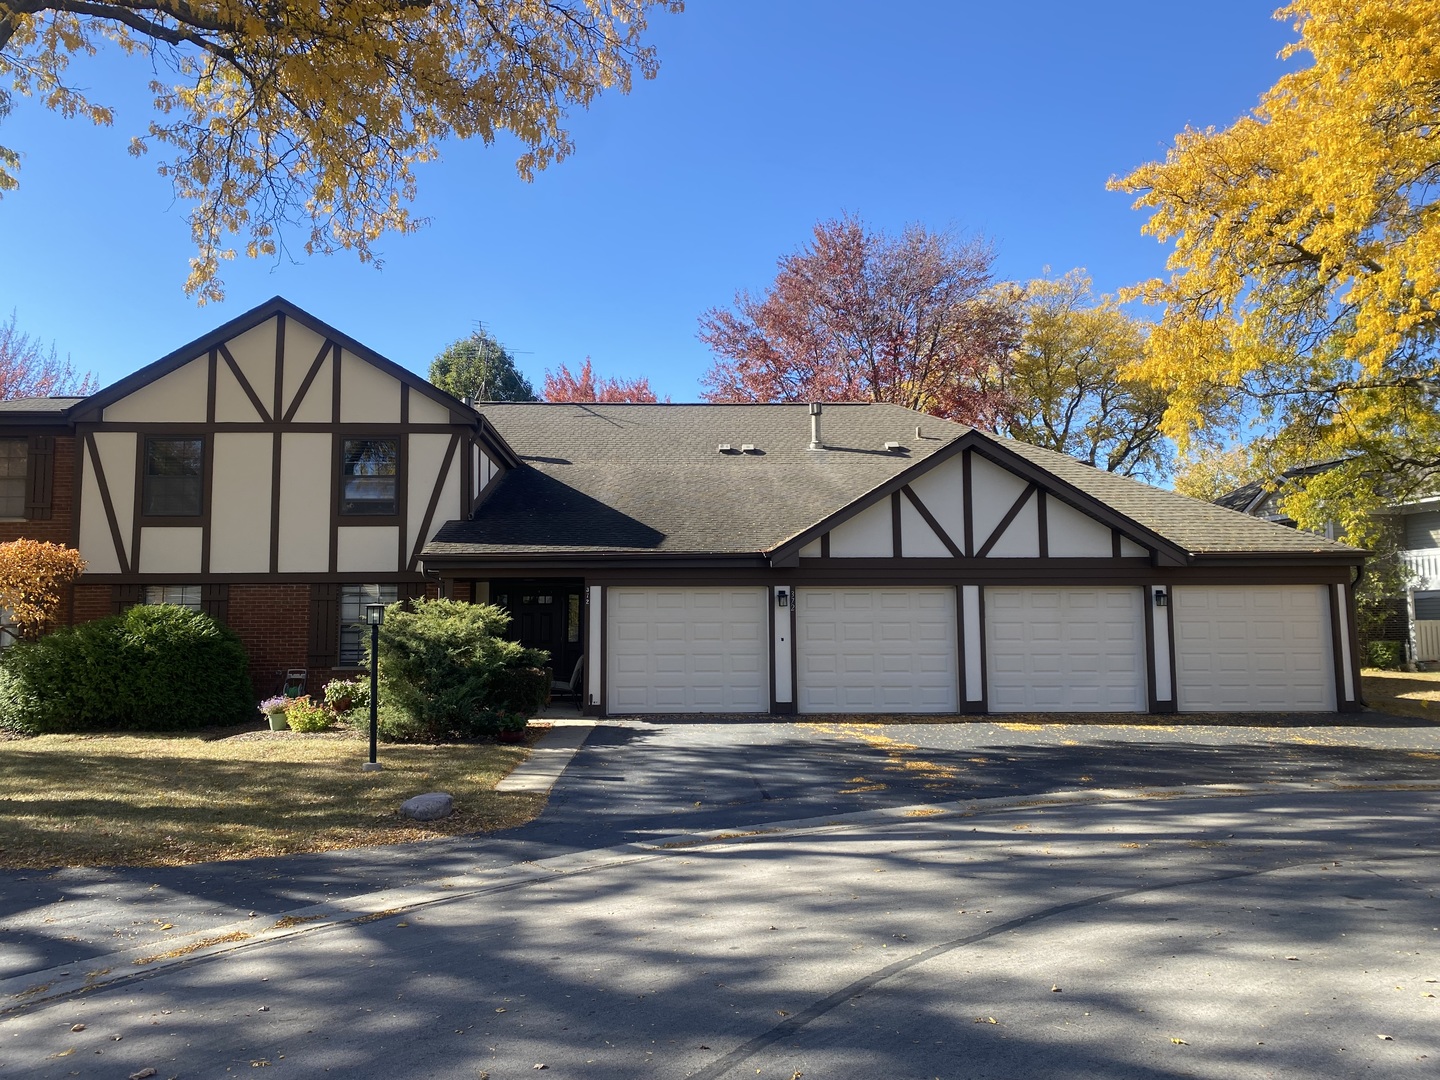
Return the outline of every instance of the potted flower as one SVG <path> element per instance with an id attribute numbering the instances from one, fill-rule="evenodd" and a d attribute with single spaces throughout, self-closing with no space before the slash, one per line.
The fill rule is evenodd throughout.
<path id="1" fill-rule="evenodd" d="M 286 710 L 292 700 L 283 695 L 277 695 L 260 702 L 258 706 L 261 713 L 265 715 L 272 731 L 288 730 L 289 726 L 286 717 Z"/>

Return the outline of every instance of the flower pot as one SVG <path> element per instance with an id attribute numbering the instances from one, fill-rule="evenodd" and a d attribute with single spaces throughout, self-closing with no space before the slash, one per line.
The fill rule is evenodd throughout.
<path id="1" fill-rule="evenodd" d="M 266 714 L 271 730 L 276 731 L 289 730 L 289 725 L 284 710 L 278 710 Z"/>
<path id="2" fill-rule="evenodd" d="M 526 732 L 525 728 L 519 729 L 500 731 L 497 736 L 497 741 L 503 744 L 519 744 L 525 742 Z"/>

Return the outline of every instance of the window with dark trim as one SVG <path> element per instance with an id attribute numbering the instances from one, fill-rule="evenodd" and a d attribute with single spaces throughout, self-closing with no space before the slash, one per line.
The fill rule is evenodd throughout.
<path id="1" fill-rule="evenodd" d="M 203 507 L 204 439 L 197 437 L 176 438 L 168 437 L 148 437 L 145 441 L 145 455 L 143 475 L 142 514 L 148 517 L 200 517 Z"/>
<path id="2" fill-rule="evenodd" d="M 364 663 L 369 637 L 369 629 L 365 618 L 367 605 L 378 603 L 388 605 L 397 602 L 399 590 L 397 584 L 344 584 L 339 587 L 338 605 L 339 627 L 338 662 L 340 667 L 354 667 Z"/>
<path id="3" fill-rule="evenodd" d="M 28 440 L 24 438 L 0 438 L 0 518 L 11 519 L 24 519 L 27 513 L 28 475 L 29 454 L 28 449 Z"/>
<path id="4" fill-rule="evenodd" d="M 141 602 L 146 605 L 159 605 L 166 604 L 183 607 L 196 612 L 203 611 L 203 587 L 197 583 L 188 585 L 153 585 L 145 586 Z"/>
<path id="5" fill-rule="evenodd" d="M 397 480 L 398 476 L 399 440 L 394 438 L 346 438 L 342 441 L 339 513 L 345 516 L 395 516 L 398 512 Z"/>

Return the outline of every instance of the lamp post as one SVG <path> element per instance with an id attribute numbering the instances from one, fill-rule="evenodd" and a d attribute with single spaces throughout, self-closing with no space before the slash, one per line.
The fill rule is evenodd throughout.
<path id="1" fill-rule="evenodd" d="M 371 630 L 370 665 L 370 714 L 369 737 L 369 760 L 361 767 L 365 771 L 374 771 L 382 768 L 377 759 L 378 727 L 378 654 L 379 632 L 384 616 L 384 604 L 368 604 L 365 609 L 366 621 Z"/>

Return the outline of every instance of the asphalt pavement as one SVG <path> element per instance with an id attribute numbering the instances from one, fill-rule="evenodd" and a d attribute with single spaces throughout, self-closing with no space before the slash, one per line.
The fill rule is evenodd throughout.
<path id="1" fill-rule="evenodd" d="M 402 847 L 177 868 L 9 873 L 0 883 L 0 1075 L 212 1076 L 262 1063 L 306 1075 L 511 1077 L 538 1065 L 577 1076 L 1266 1076 L 1397 1075 L 1434 1066 L 1437 908 L 1436 788 L 1440 786 L 1440 739 L 1434 726 L 1366 714 L 1363 724 L 1197 727 L 610 722 L 593 730 L 535 822 L 509 833 Z"/>

